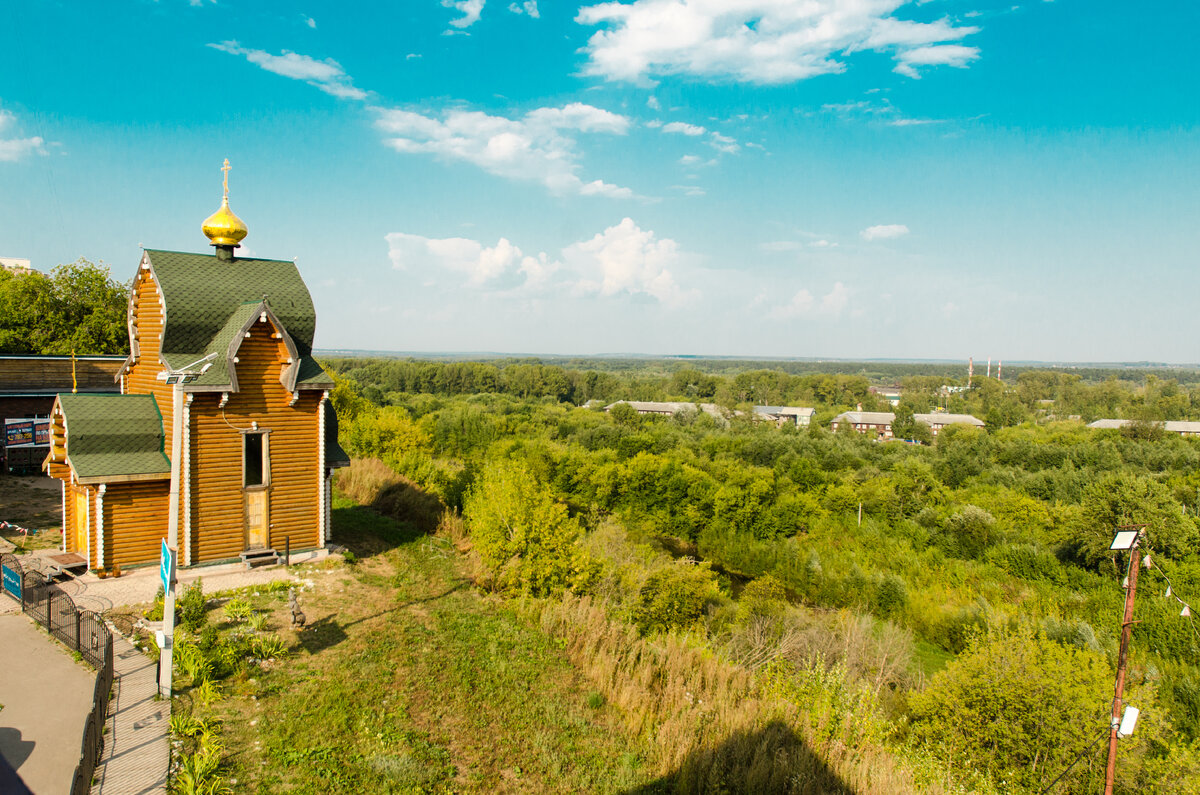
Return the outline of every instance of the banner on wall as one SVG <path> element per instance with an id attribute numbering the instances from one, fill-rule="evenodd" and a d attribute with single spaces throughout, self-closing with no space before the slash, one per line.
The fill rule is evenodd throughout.
<path id="1" fill-rule="evenodd" d="M 19 419 L 5 419 L 5 446 L 9 448 L 45 446 L 49 446 L 49 419 L 17 418 Z"/>

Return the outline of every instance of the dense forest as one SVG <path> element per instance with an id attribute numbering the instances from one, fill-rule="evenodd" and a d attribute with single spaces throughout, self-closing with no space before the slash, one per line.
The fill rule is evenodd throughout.
<path id="1" fill-rule="evenodd" d="M 850 407 L 883 408 L 861 373 L 787 373 L 767 366 L 726 375 L 661 361 L 615 373 L 522 362 L 448 362 L 341 359 L 332 361 L 343 445 L 358 461 L 338 479 L 344 492 L 371 498 L 372 458 L 439 498 L 477 562 L 478 584 L 507 598 L 540 600 L 541 626 L 577 656 L 577 663 L 671 759 L 704 759 L 678 771 L 677 790 L 704 791 L 704 780 L 756 780 L 764 747 L 764 726 L 778 720 L 821 755 L 830 775 L 855 791 L 1097 791 L 1102 786 L 1127 556 L 1107 550 L 1116 526 L 1144 522 L 1151 565 L 1141 573 L 1125 702 L 1142 710 L 1136 733 L 1119 745 L 1118 792 L 1182 792 L 1200 789 L 1200 638 L 1187 600 L 1200 598 L 1200 441 L 1162 432 L 1155 420 L 1200 417 L 1200 388 L 1145 372 L 1137 381 L 1109 372 L 1022 371 L 1009 383 L 977 376 L 967 392 L 944 375 L 894 373 L 905 389 L 901 412 L 940 406 L 981 416 L 987 428 L 951 426 L 928 444 L 882 443 L 853 431 L 831 433 L 821 422 Z M 709 400 L 730 408 L 727 420 L 689 411 L 668 419 L 600 409 L 614 399 Z M 814 405 L 818 415 L 809 429 L 783 428 L 751 418 L 750 404 Z M 1082 423 L 1098 416 L 1139 420 L 1122 430 L 1091 430 Z M 723 758 L 693 752 L 729 736 L 760 739 L 722 747 Z M 691 682 L 685 696 L 671 694 L 673 677 Z M 630 696 L 629 676 L 655 683 Z"/>

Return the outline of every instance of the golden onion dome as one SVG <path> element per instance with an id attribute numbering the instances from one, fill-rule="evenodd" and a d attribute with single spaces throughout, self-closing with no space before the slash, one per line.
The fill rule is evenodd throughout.
<path id="1" fill-rule="evenodd" d="M 224 196 L 220 208 L 205 220 L 202 226 L 202 231 L 209 239 L 212 245 L 237 247 L 248 234 L 248 229 L 244 222 L 230 209 L 228 195 L 228 172 L 231 168 L 227 158 L 222 168 L 225 173 L 224 180 Z"/>

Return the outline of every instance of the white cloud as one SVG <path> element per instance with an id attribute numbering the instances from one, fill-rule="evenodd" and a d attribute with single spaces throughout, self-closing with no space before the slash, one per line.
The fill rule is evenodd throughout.
<path id="1" fill-rule="evenodd" d="M 461 18 L 449 21 L 451 26 L 461 29 L 469 27 L 479 20 L 483 8 L 487 0 L 442 0 L 442 7 L 451 8 L 462 14 Z"/>
<path id="2" fill-rule="evenodd" d="M 650 95 L 647 100 L 647 106 L 651 109 L 656 111 L 662 109 L 659 101 L 654 95 Z"/>
<path id="3" fill-rule="evenodd" d="M 877 225 L 866 228 L 860 232 L 860 236 L 867 241 L 872 241 L 880 239 L 888 239 L 897 238 L 909 234 L 909 229 L 906 225 L 900 224 L 890 224 L 886 225 Z"/>
<path id="4" fill-rule="evenodd" d="M 827 315 L 839 316 L 847 306 L 849 299 L 849 291 L 842 282 L 837 282 L 833 286 L 830 292 L 821 299 L 820 312 Z"/>
<path id="5" fill-rule="evenodd" d="M 898 64 L 893 71 L 915 79 L 921 78 L 916 67 L 943 65 L 959 68 L 966 68 L 968 64 L 979 58 L 980 48 L 960 45 L 944 44 L 940 45 L 926 46 L 900 52 L 896 56 Z"/>
<path id="6" fill-rule="evenodd" d="M 681 122 L 671 122 L 666 124 L 662 128 L 663 132 L 668 133 L 678 133 L 690 136 L 698 136 L 703 135 L 708 131 L 704 127 Z"/>
<path id="7" fill-rule="evenodd" d="M 46 154 L 43 137 L 37 136 L 25 138 L 11 138 L 5 137 L 6 133 L 10 128 L 15 127 L 16 118 L 11 112 L 0 110 L 0 162 L 15 162 L 31 154 Z"/>
<path id="8" fill-rule="evenodd" d="M 524 2 L 512 2 L 509 6 L 509 11 L 516 14 L 524 14 L 535 19 L 540 18 L 537 0 L 524 0 Z"/>
<path id="9" fill-rule="evenodd" d="M 682 192 L 684 196 L 691 197 L 705 197 L 707 194 L 705 189 L 695 185 L 676 185 L 671 187 Z"/>
<path id="10" fill-rule="evenodd" d="M 924 52 L 979 31 L 974 27 L 956 27 L 945 19 L 929 22 L 896 19 L 890 15 L 908 0 L 635 0 L 629 3 L 605 2 L 581 8 L 575 20 L 580 24 L 606 26 L 592 35 L 585 49 L 590 59 L 584 72 L 613 80 L 648 82 L 651 75 L 678 74 L 755 83 L 784 83 L 845 70 L 845 63 L 838 59 L 862 49 L 895 53 L 901 74 L 915 73 L 914 65 L 948 64 L 962 67 L 977 54 L 976 48 L 960 47 L 974 53 Z"/>
<path id="11" fill-rule="evenodd" d="M 388 255 L 394 267 L 401 270 L 411 270 L 419 273 L 438 268 L 464 273 L 468 276 L 467 283 L 471 287 L 505 286 L 519 274 L 524 274 L 526 286 L 540 285 L 558 268 L 557 264 L 549 263 L 544 253 L 536 257 L 524 256 L 520 249 L 503 237 L 494 246 L 486 247 L 476 241 L 464 238 L 437 239 L 406 233 L 390 233 L 385 237 L 389 247 Z"/>
<path id="12" fill-rule="evenodd" d="M 709 144 L 720 151 L 727 153 L 734 154 L 740 150 L 739 144 L 732 138 L 713 131 L 710 139 Z"/>
<path id="13" fill-rule="evenodd" d="M 316 29 L 317 25 L 315 19 L 306 15 L 301 15 L 305 23 L 308 27 L 312 29 Z"/>
<path id="14" fill-rule="evenodd" d="M 667 238 L 656 239 L 654 232 L 640 229 L 632 219 L 627 217 L 618 224 L 596 235 L 590 240 L 573 244 L 563 251 L 564 262 L 581 276 L 575 288 L 582 293 L 593 293 L 606 297 L 622 294 L 646 294 L 667 305 L 678 305 L 694 297 L 695 292 L 681 290 L 669 268 L 677 264 L 680 258 L 676 241 Z"/>
<path id="15" fill-rule="evenodd" d="M 207 45 L 213 48 L 230 54 L 244 56 L 250 62 L 270 72 L 293 79 L 302 80 L 326 93 L 341 98 L 361 100 L 366 98 L 366 92 L 353 86 L 349 77 L 338 63 L 332 59 L 320 60 L 285 50 L 279 55 L 273 55 L 264 51 L 244 48 L 235 41 L 227 41 Z"/>
<path id="16" fill-rule="evenodd" d="M 544 252 L 529 257 L 505 237 L 490 247 L 469 238 L 433 238 L 407 233 L 387 234 L 388 254 L 394 268 L 419 275 L 448 271 L 465 275 L 467 286 L 486 290 L 529 293 L 547 287 L 552 280 L 576 295 L 594 295 L 605 298 L 627 295 L 646 295 L 668 305 L 677 305 L 695 296 L 695 291 L 684 291 L 677 284 L 670 269 L 682 260 L 674 240 L 657 238 L 652 231 L 642 230 L 629 217 L 587 240 L 575 243 L 562 250 L 560 259 L 552 259 Z"/>
<path id="17" fill-rule="evenodd" d="M 796 292 L 789 302 L 771 309 L 770 315 L 777 319 L 786 319 L 814 314 L 831 317 L 839 317 L 849 304 L 850 290 L 840 281 L 834 284 L 829 292 L 818 301 L 808 289 L 802 288 Z"/>
<path id="18" fill-rule="evenodd" d="M 384 143 L 399 152 L 432 154 L 445 158 L 469 162 L 495 175 L 512 179 L 537 181 L 558 194 L 602 195 L 617 198 L 632 198 L 632 191 L 600 180 L 585 182 L 578 176 L 579 166 L 571 132 L 625 134 L 630 123 L 626 117 L 583 103 L 573 103 L 557 108 L 539 108 L 516 120 L 475 111 L 451 110 L 440 119 L 405 110 L 380 109 L 377 124 L 389 136 Z"/>

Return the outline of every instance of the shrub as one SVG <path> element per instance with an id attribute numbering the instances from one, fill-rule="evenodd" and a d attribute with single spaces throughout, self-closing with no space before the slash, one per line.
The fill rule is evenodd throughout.
<path id="1" fill-rule="evenodd" d="M 578 544 L 582 532 L 578 522 L 568 515 L 566 507 L 555 500 L 548 488 L 538 483 L 524 465 L 516 462 L 498 462 L 486 468 L 466 497 L 463 514 L 469 526 L 471 540 L 480 557 L 492 586 L 503 591 L 543 596 L 566 589 L 579 590 L 586 588 L 597 575 L 597 565 Z"/>
<path id="2" fill-rule="evenodd" d="M 205 623 L 207 619 L 207 605 L 200 579 L 185 588 L 177 601 L 176 614 L 183 628 L 193 632 L 198 631 Z"/>
<path id="3" fill-rule="evenodd" d="M 908 600 L 908 592 L 906 583 L 901 577 L 889 572 L 876 580 L 871 602 L 873 613 L 885 618 L 894 615 L 903 609 Z"/>
<path id="4" fill-rule="evenodd" d="M 649 575 L 639 591 L 632 618 L 635 625 L 644 636 L 657 631 L 667 631 L 686 628 L 694 624 L 702 615 L 706 604 L 719 598 L 716 576 L 707 562 L 697 563 L 684 559 L 662 568 Z"/>
<path id="5" fill-rule="evenodd" d="M 927 689 L 911 698 L 913 736 L 956 764 L 975 767 L 1000 782 L 1041 789 L 1068 764 L 1086 739 L 1097 737 L 1105 725 L 1105 714 L 1111 698 L 1111 683 L 1107 661 L 1096 652 L 1063 646 L 1040 632 L 1022 629 L 974 638 L 965 652 L 934 677 Z M 1084 791 L 1080 777 L 1086 768 L 1080 766 L 1067 790 Z"/>

